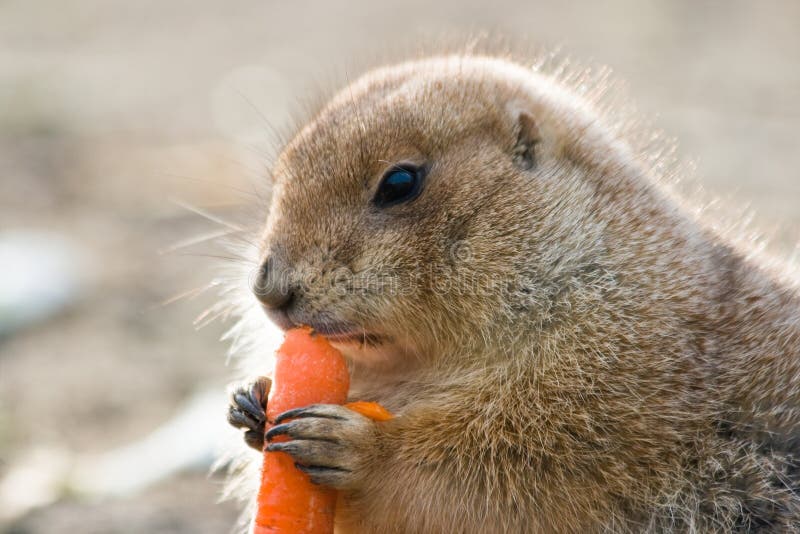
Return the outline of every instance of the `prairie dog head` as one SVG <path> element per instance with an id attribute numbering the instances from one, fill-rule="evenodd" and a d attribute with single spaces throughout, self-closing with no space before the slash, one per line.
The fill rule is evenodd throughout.
<path id="1" fill-rule="evenodd" d="M 579 99 L 567 95 L 548 79 L 516 64 L 488 57 L 450 56 L 406 63 L 370 72 L 337 94 L 286 146 L 273 169 L 275 183 L 272 204 L 263 240 L 263 267 L 254 289 L 271 318 L 284 328 L 305 323 L 324 333 L 350 357 L 367 364 L 405 365 L 438 357 L 440 353 L 483 346 L 511 346 L 515 322 L 550 321 L 567 275 L 589 263 L 600 231 L 590 224 L 592 189 L 583 176 L 597 164 L 598 145 L 611 145 Z"/>

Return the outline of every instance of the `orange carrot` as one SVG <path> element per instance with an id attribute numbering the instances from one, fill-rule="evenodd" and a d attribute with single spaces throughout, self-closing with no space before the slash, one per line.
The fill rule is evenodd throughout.
<path id="1" fill-rule="evenodd" d="M 277 353 L 274 377 L 267 404 L 267 420 L 272 421 L 284 411 L 317 403 L 342 404 L 346 401 L 349 385 L 349 377 L 344 357 L 323 337 L 313 333 L 312 329 L 305 327 L 290 330 Z M 333 532 L 336 491 L 313 484 L 306 474 L 295 468 L 293 459 L 286 453 L 264 451 L 261 484 L 257 499 L 257 512 L 253 522 L 253 534 L 329 534 Z M 279 437 L 274 440 L 279 441 L 287 438 Z"/>
<path id="2" fill-rule="evenodd" d="M 324 338 L 307 326 L 288 331 L 284 342 L 276 354 L 276 364 L 267 406 L 267 421 L 272 422 L 279 415 L 288 410 L 318 403 L 331 404 L 343 404 L 346 400 L 349 387 L 349 376 L 344 357 Z M 336 491 L 313 484 L 307 475 L 294 467 L 294 461 L 288 453 L 264 451 L 261 483 L 257 499 L 257 510 L 253 523 L 252 534 L 329 534 L 333 532 Z M 392 414 L 375 402 L 356 401 L 344 406 L 376 421 L 385 421 L 392 418 Z M 289 438 L 278 436 L 273 441 L 283 441 Z"/>
<path id="3" fill-rule="evenodd" d="M 378 403 L 365 401 L 355 401 L 345 404 L 345 407 L 375 421 L 382 422 L 393 418 L 393 416 L 388 410 Z"/>

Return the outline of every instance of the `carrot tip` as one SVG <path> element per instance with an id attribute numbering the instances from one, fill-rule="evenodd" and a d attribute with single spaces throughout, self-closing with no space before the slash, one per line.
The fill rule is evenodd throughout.
<path id="1" fill-rule="evenodd" d="M 388 421 L 394 417 L 388 410 L 376 402 L 360 401 L 356 401 L 343 405 L 347 408 L 375 421 L 378 422 Z"/>

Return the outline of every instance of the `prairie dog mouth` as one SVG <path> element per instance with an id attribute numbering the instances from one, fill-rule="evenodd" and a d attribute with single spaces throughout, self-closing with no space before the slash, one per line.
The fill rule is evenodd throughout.
<path id="1" fill-rule="evenodd" d="M 390 366 L 406 361 L 405 352 L 402 347 L 397 346 L 395 338 L 389 335 L 368 330 L 351 323 L 326 322 L 321 320 L 305 323 L 317 333 L 325 337 L 335 347 L 340 350 L 348 361 L 365 365 L 369 367 L 373 366 L 380 367 Z"/>
<path id="2" fill-rule="evenodd" d="M 382 344 L 385 342 L 385 338 L 377 334 L 361 331 L 326 333 L 323 331 L 316 329 L 315 330 L 326 337 L 331 343 L 348 344 L 357 344 L 361 345 L 374 346 Z"/>
<path id="3" fill-rule="evenodd" d="M 307 324 L 317 333 L 324 336 L 331 342 L 337 344 L 346 344 L 351 345 L 355 344 L 363 346 L 377 346 L 388 342 L 388 337 L 353 326 L 355 325 L 320 322 L 311 322 Z"/>

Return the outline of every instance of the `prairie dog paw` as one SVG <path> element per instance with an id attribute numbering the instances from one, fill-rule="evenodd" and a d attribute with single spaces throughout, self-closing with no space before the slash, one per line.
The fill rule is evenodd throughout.
<path id="1" fill-rule="evenodd" d="M 230 424 L 237 428 L 245 429 L 244 438 L 246 444 L 259 451 L 263 451 L 266 416 L 267 397 L 271 386 L 271 380 L 266 377 L 260 377 L 251 383 L 238 386 L 231 391 L 227 419 Z"/>
<path id="2" fill-rule="evenodd" d="M 318 404 L 285 412 L 276 418 L 276 425 L 266 433 L 268 451 L 278 451 L 290 454 L 294 459 L 298 468 L 308 474 L 314 483 L 341 489 L 355 489 L 362 480 L 375 447 L 377 434 L 375 422 L 360 414 L 339 405 Z M 278 436 L 287 436 L 290 441 L 277 441 Z"/>

